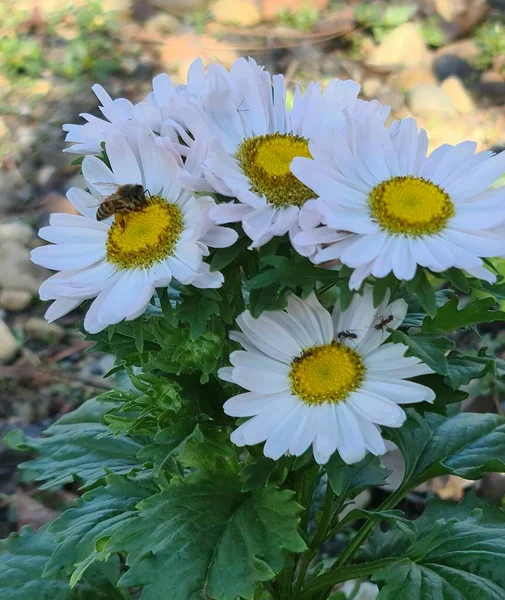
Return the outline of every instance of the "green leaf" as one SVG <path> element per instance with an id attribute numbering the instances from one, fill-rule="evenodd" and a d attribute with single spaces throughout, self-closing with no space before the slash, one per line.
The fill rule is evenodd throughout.
<path id="1" fill-rule="evenodd" d="M 395 330 L 391 336 L 391 340 L 396 343 L 402 343 L 410 349 L 406 352 L 406 356 L 417 356 L 426 364 L 437 373 L 444 375 L 448 375 L 448 363 L 445 355 L 446 351 L 455 347 L 455 342 L 445 337 L 436 337 L 432 335 L 424 334 L 411 335 L 399 330 Z"/>
<path id="2" fill-rule="evenodd" d="M 265 310 L 276 310 L 285 306 L 285 291 L 294 291 L 305 297 L 314 290 L 318 282 L 325 284 L 334 284 L 341 280 L 342 276 L 340 272 L 314 266 L 309 260 L 292 252 L 291 257 L 267 255 L 261 258 L 261 263 L 266 266 L 260 271 L 252 276 L 246 283 L 246 289 L 251 292 L 250 301 L 251 314 L 256 317 Z"/>
<path id="3" fill-rule="evenodd" d="M 409 419 L 403 427 L 396 429 L 384 429 L 385 435 L 399 447 L 405 459 L 405 468 L 404 485 L 410 489 L 431 478 L 439 475 L 452 474 L 468 479 L 477 480 L 487 472 L 505 472 L 505 418 L 495 414 L 460 413 L 449 418 L 430 413 L 422 417 L 412 410 L 408 408 Z"/>
<path id="4" fill-rule="evenodd" d="M 213 272 L 221 270 L 233 262 L 247 247 L 252 242 L 246 237 L 242 237 L 233 245 L 227 248 L 218 249 L 213 256 L 210 265 L 210 271 Z"/>
<path id="5" fill-rule="evenodd" d="M 136 505 L 157 491 L 155 486 L 148 480 L 129 480 L 122 476 L 110 475 L 106 481 L 106 485 L 87 492 L 82 496 L 79 506 L 67 510 L 48 526 L 48 531 L 56 535 L 56 544 L 54 552 L 47 562 L 44 569 L 44 577 L 54 576 L 64 567 L 72 570 L 79 569 L 79 579 L 84 574 L 83 563 L 86 569 L 96 560 L 103 560 L 105 554 L 98 549 L 103 547 L 105 542 L 130 519 L 137 516 Z"/>
<path id="6" fill-rule="evenodd" d="M 465 274 L 459 269 L 452 268 L 442 273 L 442 276 L 445 276 L 453 286 L 455 288 L 465 293 L 469 293 L 471 288 L 469 280 Z"/>
<path id="7" fill-rule="evenodd" d="M 286 295 L 279 292 L 279 287 L 277 283 L 275 283 L 259 289 L 254 289 L 250 292 L 249 299 L 249 309 L 253 317 L 257 318 L 266 310 L 281 310 L 287 306 L 287 302 Z"/>
<path id="8" fill-rule="evenodd" d="M 255 489 L 259 489 L 266 486 L 272 474 L 277 466 L 277 462 L 262 456 L 254 459 L 242 468 L 240 474 L 244 481 L 241 489 L 244 492 L 248 492 Z"/>
<path id="9" fill-rule="evenodd" d="M 422 268 L 418 267 L 416 274 L 413 280 L 407 283 L 407 287 L 408 291 L 417 296 L 420 301 L 423 308 L 428 315 L 434 317 L 437 312 L 437 304 L 435 291 Z"/>
<path id="10" fill-rule="evenodd" d="M 414 522 L 407 519 L 402 511 L 398 510 L 394 510 L 374 511 L 357 508 L 350 511 L 339 523 L 342 526 L 357 519 L 364 518 L 369 519 L 377 523 L 385 521 L 396 527 L 411 539 L 416 537 L 417 528 Z"/>
<path id="11" fill-rule="evenodd" d="M 25 527 L 20 534 L 13 533 L 6 539 L 0 541 L 0 598 L 7 600 L 126 600 L 127 597 L 115 588 L 119 571 L 119 563 L 116 559 L 91 570 L 89 580 L 84 581 L 72 590 L 64 572 L 59 572 L 48 578 L 42 576 L 45 564 L 57 546 L 54 536 L 45 531 L 33 532 L 30 527 Z"/>
<path id="12" fill-rule="evenodd" d="M 109 473 L 126 474 L 141 466 L 136 456 L 142 446 L 132 438 L 111 436 L 108 428 L 102 421 L 104 414 L 111 408 L 111 404 L 91 399 L 72 412 L 62 417 L 48 428 L 45 432 L 46 437 L 36 438 L 20 438 L 18 433 L 6 436 L 5 441 L 16 449 L 23 451 L 32 450 L 38 453 L 38 457 L 22 464 L 21 468 L 29 469 L 37 474 L 36 480 L 46 482 L 40 489 L 48 489 L 61 486 L 74 481 L 81 481 L 84 487 L 92 485 Z"/>
<path id="13" fill-rule="evenodd" d="M 424 402 L 413 404 L 412 407 L 415 411 L 421 414 L 428 412 L 434 412 L 443 415 L 447 415 L 447 409 L 448 405 L 462 402 L 468 397 L 468 393 L 454 388 L 446 384 L 447 378 L 435 373 L 416 377 L 412 380 L 430 388 L 434 391 L 436 398 L 434 403 Z M 450 364 L 449 369 L 450 372 Z"/>
<path id="14" fill-rule="evenodd" d="M 136 348 L 139 354 L 142 354 L 144 350 L 143 322 L 142 317 L 139 317 L 131 322 L 132 324 L 133 331 L 135 343 Z"/>
<path id="15" fill-rule="evenodd" d="M 257 581 L 271 580 L 283 567 L 283 551 L 302 552 L 306 547 L 297 530 L 301 508 L 293 499 L 294 492 L 269 487 L 247 494 L 240 492 L 240 480 L 236 477 L 225 477 L 221 474 L 204 473 L 191 475 L 160 493 L 139 504 L 140 514 L 114 535 L 106 546 L 106 550 L 126 552 L 129 569 L 119 582 L 124 586 L 144 585 L 142 600 L 161 600 L 170 589 L 170 600 L 194 600 L 206 597 L 218 600 L 235 600 L 239 596 L 247 600 L 253 600 Z"/>
<path id="16" fill-rule="evenodd" d="M 417 538 L 413 541 L 397 529 L 384 533 L 375 530 L 364 553 L 369 560 L 398 556 L 398 561 L 373 575 L 373 580 L 382 584 L 378 600 L 426 600 L 503 600 L 505 583 L 505 513 L 501 510 L 476 501 L 473 496 L 459 505 L 438 500 L 429 502 L 422 516 L 414 522 L 417 529 Z"/>
<path id="17" fill-rule="evenodd" d="M 177 309 L 177 314 L 180 320 L 188 324 L 190 328 L 190 334 L 192 339 L 197 339 L 205 332 L 208 322 L 212 316 L 220 314 L 220 307 L 219 303 L 220 297 L 218 293 L 214 290 L 193 290 L 191 294 L 184 295 L 182 300 Z"/>
<path id="18" fill-rule="evenodd" d="M 455 352 L 448 355 L 448 374 L 446 379 L 453 389 L 456 390 L 463 385 L 467 384 L 473 379 L 482 377 L 496 368 L 496 364 L 493 357 L 485 356 L 469 356 Z"/>
<path id="19" fill-rule="evenodd" d="M 397 281 L 393 274 L 391 274 L 386 277 L 381 279 L 377 279 L 373 284 L 373 304 L 376 309 L 384 299 L 389 288 L 393 290 L 397 287 Z"/>
<path id="20" fill-rule="evenodd" d="M 505 312 L 489 310 L 496 302 L 491 298 L 485 298 L 471 302 L 464 308 L 458 311 L 458 299 L 455 295 L 452 299 L 439 309 L 434 319 L 425 319 L 422 329 L 426 332 L 434 331 L 438 330 L 446 332 L 462 328 L 487 322 L 500 321 L 505 320 Z"/>
<path id="21" fill-rule="evenodd" d="M 340 457 L 338 453 L 334 453 L 331 458 L 326 467 L 329 481 L 333 491 L 337 496 L 341 496 L 347 498 L 352 498 L 368 487 L 384 485 L 391 472 L 380 465 L 380 460 L 371 454 L 368 454 L 361 462 L 351 465 L 347 465 Z"/>

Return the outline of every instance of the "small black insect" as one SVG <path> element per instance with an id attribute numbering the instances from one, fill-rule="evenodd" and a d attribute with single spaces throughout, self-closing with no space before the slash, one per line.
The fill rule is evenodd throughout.
<path id="1" fill-rule="evenodd" d="M 344 330 L 339 332 L 336 334 L 337 339 L 340 341 L 344 339 L 351 339 L 353 340 L 357 338 L 357 335 L 353 333 L 348 330 Z"/>
<path id="2" fill-rule="evenodd" d="M 249 112 L 249 109 L 243 108 L 242 110 L 241 107 L 245 101 L 245 99 L 243 99 L 238 106 L 236 110 L 238 111 L 236 112 Z"/>
<path id="3" fill-rule="evenodd" d="M 392 315 L 390 315 L 386 318 L 382 316 L 379 317 L 379 323 L 373 327 L 377 330 L 380 330 L 385 328 L 393 319 L 395 317 Z"/>

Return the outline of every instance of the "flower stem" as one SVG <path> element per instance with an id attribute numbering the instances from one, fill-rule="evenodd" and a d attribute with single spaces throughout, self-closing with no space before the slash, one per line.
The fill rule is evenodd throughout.
<path id="1" fill-rule="evenodd" d="M 304 554 L 301 563 L 297 579 L 294 588 L 294 599 L 298 598 L 304 582 L 306 574 L 311 562 L 317 554 L 321 545 L 326 538 L 328 528 L 331 521 L 334 495 L 331 486 L 328 481 L 326 489 L 325 501 L 321 518 L 319 525 L 310 546 Z"/>
<path id="2" fill-rule="evenodd" d="M 300 597 L 300 600 L 309 600 L 317 591 L 326 587 L 332 589 L 335 584 L 343 582 L 371 575 L 371 574 L 388 566 L 394 562 L 398 562 L 398 557 L 390 557 L 349 567 L 341 568 L 337 570 L 333 569 L 322 575 L 316 578 L 307 585 Z"/>

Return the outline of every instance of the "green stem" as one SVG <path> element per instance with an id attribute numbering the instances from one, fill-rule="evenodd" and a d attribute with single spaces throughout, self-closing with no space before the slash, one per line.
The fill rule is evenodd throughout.
<path id="1" fill-rule="evenodd" d="M 326 598 L 335 584 L 344 581 L 361 576 L 365 576 L 370 573 L 358 571 L 354 572 L 354 569 L 365 568 L 366 565 L 360 565 L 357 567 L 344 567 L 345 563 L 351 559 L 358 550 L 373 528 L 375 524 L 372 520 L 368 519 L 335 562 L 329 571 L 310 582 L 300 597 L 301 600 L 308 600 L 309 596 L 304 595 L 310 590 L 321 589 L 327 586 L 327 589 L 322 593 L 321 597 Z M 378 511 L 386 510 L 395 507 L 410 490 L 412 486 L 401 486 L 379 506 Z M 367 565 L 371 565 L 382 562 L 380 560 L 373 563 L 367 563 Z M 392 562 L 394 559 L 382 559 Z"/>
<path id="2" fill-rule="evenodd" d="M 348 545 L 332 567 L 332 570 L 341 568 L 346 562 L 352 558 L 375 525 L 375 522 L 369 519 L 361 528 Z M 404 489 L 401 485 L 399 489 L 386 499 L 379 507 L 376 511 L 381 511 L 389 509 L 393 507 L 408 493 L 408 489 Z"/>
<path id="3" fill-rule="evenodd" d="M 280 591 L 280 600 L 291 600 L 292 596 L 292 587 L 293 577 L 295 565 L 295 559 L 294 555 L 288 555 L 286 558 L 286 565 L 279 575 L 278 578 L 278 587 Z"/>
<path id="4" fill-rule="evenodd" d="M 322 514 L 321 519 L 313 539 L 308 550 L 304 553 L 296 583 L 294 587 L 294 599 L 298 598 L 304 582 L 306 574 L 311 562 L 317 554 L 321 545 L 326 538 L 328 528 L 331 521 L 334 494 L 328 481 L 326 489 L 325 501 Z"/>
<path id="5" fill-rule="evenodd" d="M 326 587 L 332 587 L 335 585 L 346 581 L 369 576 L 375 572 L 388 566 L 393 563 L 398 561 L 398 557 L 390 557 L 354 566 L 342 568 L 337 570 L 332 570 L 316 578 L 309 583 L 301 595 L 299 600 L 310 600 L 315 592 Z"/>

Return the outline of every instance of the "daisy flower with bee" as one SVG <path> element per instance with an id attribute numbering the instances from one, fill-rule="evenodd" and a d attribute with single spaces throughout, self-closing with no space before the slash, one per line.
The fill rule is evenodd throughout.
<path id="1" fill-rule="evenodd" d="M 203 196 L 198 198 L 179 184 L 182 165 L 144 125 L 131 124 L 130 136 L 136 139 L 135 151 L 120 134 L 115 134 L 106 140 L 105 147 L 110 167 L 97 157 L 87 155 L 81 165 L 88 191 L 72 187 L 68 193 L 69 200 L 80 215 L 52 214 L 49 226 L 40 229 L 39 236 L 52 244 L 36 248 L 32 253 L 32 261 L 47 268 L 59 271 L 41 285 L 40 294 L 43 300 L 55 300 L 45 315 L 50 320 L 57 319 L 81 304 L 83 300 L 93 299 L 83 324 L 88 332 L 96 332 L 124 319 L 131 320 L 143 313 L 157 287 L 167 287 L 173 278 L 180 283 L 206 288 L 221 287 L 223 276 L 218 272 L 211 273 L 204 259 L 209 253 L 208 247 L 223 248 L 234 243 L 238 236 L 233 230 L 215 225 L 207 215 L 215 204 L 212 198 Z"/>

